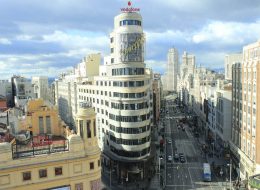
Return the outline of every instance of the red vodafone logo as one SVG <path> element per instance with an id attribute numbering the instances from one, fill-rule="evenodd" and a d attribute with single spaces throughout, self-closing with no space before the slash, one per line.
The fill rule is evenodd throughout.
<path id="1" fill-rule="evenodd" d="M 139 8 L 135 8 L 131 7 L 132 5 L 131 1 L 128 1 L 128 7 L 126 8 L 121 8 L 121 11 L 124 12 L 137 12 L 141 10 Z"/>

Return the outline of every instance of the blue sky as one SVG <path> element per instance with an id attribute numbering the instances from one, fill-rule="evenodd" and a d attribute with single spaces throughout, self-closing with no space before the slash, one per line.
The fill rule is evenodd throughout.
<path id="1" fill-rule="evenodd" d="M 48 0 L 41 1 L 33 0 L 1 0 L 0 5 L 0 79 L 6 79 L 15 73 L 29 77 L 39 75 L 55 76 L 73 67 L 87 54 L 99 52 L 104 56 L 109 55 L 109 34 L 113 29 L 113 18 L 120 13 L 120 8 L 128 6 L 126 0 Z M 179 50 L 180 58 L 184 51 L 195 54 L 197 63 L 212 69 L 224 67 L 224 54 L 236 52 L 241 52 L 244 45 L 260 40 L 260 0 L 254 0 L 201 0 L 197 1 L 193 0 L 133 0 L 132 5 L 141 9 L 144 30 L 146 34 L 146 62 L 148 67 L 152 67 L 154 71 L 164 73 L 166 66 L 168 49 L 174 46 Z"/>

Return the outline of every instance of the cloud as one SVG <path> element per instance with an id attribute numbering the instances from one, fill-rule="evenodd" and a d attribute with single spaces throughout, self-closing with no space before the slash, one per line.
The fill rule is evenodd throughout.
<path id="1" fill-rule="evenodd" d="M 5 38 L 0 38 L 0 44 L 7 45 L 13 44 L 12 43 L 9 39 Z"/>
<path id="2" fill-rule="evenodd" d="M 56 0 L 54 4 L 52 0 L 45 0 L 40 3 L 34 0 L 14 0 L 10 1 L 2 1 L 0 8 L 0 60 L 1 68 L 0 73 L 1 77 L 7 77 L 14 73 L 22 73 L 23 70 L 28 77 L 37 73 L 45 73 L 55 76 L 66 68 L 71 68 L 76 64 L 87 54 L 100 52 L 103 56 L 108 55 L 110 51 L 109 42 L 109 34 L 113 29 L 113 19 L 120 11 L 120 7 L 127 7 L 127 2 L 120 0 L 105 2 L 101 0 L 89 1 L 91 0 Z M 164 72 L 167 59 L 167 55 L 168 49 L 174 46 L 178 49 L 180 59 L 183 50 L 195 54 L 197 63 L 207 66 L 224 66 L 223 55 L 230 52 L 235 52 L 242 51 L 242 47 L 259 39 L 260 29 L 260 15 L 259 17 L 260 4 L 260 0 L 252 0 L 249 2 L 242 0 L 220 0 L 216 1 L 208 0 L 202 0 L 198 1 L 190 0 L 175 1 L 169 0 L 154 0 L 144 1 L 132 0 L 133 7 L 140 7 L 143 20 L 143 27 L 146 34 L 146 60 L 147 66 L 151 67 L 157 72 Z"/>
<path id="3" fill-rule="evenodd" d="M 196 32 L 195 33 L 192 38 L 192 41 L 197 44 L 202 43 L 209 43 L 228 45 L 238 45 L 236 46 L 242 45 L 250 41 L 254 41 L 259 38 L 260 30 L 260 21 L 258 20 L 257 22 L 251 23 L 228 22 L 214 21 L 203 27 L 200 31 Z"/>

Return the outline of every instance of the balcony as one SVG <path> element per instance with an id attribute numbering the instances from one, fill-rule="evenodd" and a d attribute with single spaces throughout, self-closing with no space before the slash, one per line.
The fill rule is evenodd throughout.
<path id="1" fill-rule="evenodd" d="M 69 151 L 69 143 L 67 139 L 61 136 L 54 136 L 50 137 L 45 135 L 38 135 L 40 136 L 35 136 L 25 143 L 22 143 L 14 139 L 11 141 L 12 151 L 12 155 L 13 159 L 16 159 L 28 157 L 33 157 L 38 155 L 49 154 L 53 154 L 53 153 Z"/>

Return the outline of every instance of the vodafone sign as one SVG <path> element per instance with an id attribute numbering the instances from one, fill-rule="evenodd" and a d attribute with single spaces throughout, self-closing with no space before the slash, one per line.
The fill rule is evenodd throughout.
<path id="1" fill-rule="evenodd" d="M 126 8 L 121 8 L 121 11 L 124 12 L 135 12 L 140 11 L 140 8 L 135 8 L 131 7 L 132 4 L 129 0 L 128 5 L 128 7 Z"/>

